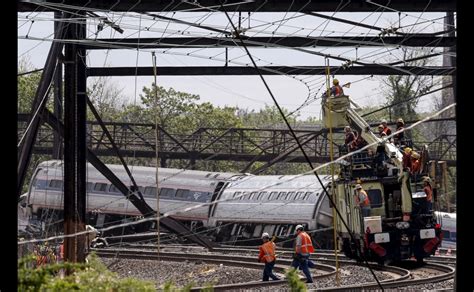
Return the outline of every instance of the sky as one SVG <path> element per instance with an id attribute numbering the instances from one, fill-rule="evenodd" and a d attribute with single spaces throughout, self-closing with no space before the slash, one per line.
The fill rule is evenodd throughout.
<path id="1" fill-rule="evenodd" d="M 202 102 L 210 102 L 217 106 L 236 106 L 243 108 L 258 110 L 266 105 L 274 105 L 259 76 L 158 76 L 158 84 L 166 88 L 171 87 L 177 90 L 199 95 Z M 242 13 L 241 22 L 247 36 L 308 36 L 313 37 L 336 36 L 376 36 L 378 31 L 333 21 L 299 13 L 258 13 L 252 14 Z M 224 48 L 184 48 L 177 49 L 159 49 L 97 50 L 89 51 L 87 57 L 87 65 L 91 67 L 104 66 L 152 66 L 152 52 L 156 52 L 158 71 L 160 66 L 220 66 L 224 64 Z M 180 36 L 187 37 L 218 37 L 218 33 L 165 20 L 155 19 L 148 15 L 132 13 L 99 13 L 117 24 L 125 31 L 120 34 L 106 25 L 102 31 L 98 30 L 99 19 L 88 19 L 87 35 L 90 41 L 99 38 L 176 37 Z M 27 58 L 34 68 L 43 68 L 53 37 L 53 13 L 18 13 L 18 60 Z M 402 13 L 399 18 L 398 13 L 383 13 L 379 11 L 374 13 L 335 13 L 333 16 L 384 28 L 401 26 L 400 31 L 426 33 L 443 30 L 443 13 Z M 309 98 L 319 97 L 324 87 L 325 76 L 290 76 L 286 75 L 272 76 L 264 76 L 280 105 L 290 111 L 297 109 Z M 259 66 L 276 65 L 296 66 L 311 65 L 325 65 L 325 58 L 287 48 L 253 48 L 249 50 Z M 361 76 L 335 75 L 342 84 L 352 82 L 351 87 L 343 90 L 357 103 L 362 106 L 382 105 L 385 101 L 382 93 L 382 76 Z M 320 47 L 308 49 L 315 52 L 379 63 L 400 60 L 401 48 L 393 47 L 363 48 L 344 47 L 340 48 Z M 151 84 L 153 77 L 113 77 L 109 80 L 116 87 L 122 90 L 123 94 L 130 103 L 138 103 L 142 88 Z M 229 30 L 228 21 L 222 13 L 179 13 L 167 12 L 160 15 L 222 29 Z M 242 48 L 231 48 L 229 52 L 229 66 L 252 64 Z M 302 108 L 298 113 L 301 120 L 310 117 L 320 118 L 320 101 L 318 100 Z M 418 110 L 423 111 L 433 110 L 433 95 L 420 99 Z M 329 58 L 331 66 L 338 66 L 342 62 Z M 441 58 L 433 58 L 433 65 L 441 65 Z M 238 23 L 238 13 L 232 13 L 233 22 Z M 435 77 L 432 82 L 439 84 L 439 80 Z M 422 52 L 423 48 L 414 48 L 418 52 Z"/>

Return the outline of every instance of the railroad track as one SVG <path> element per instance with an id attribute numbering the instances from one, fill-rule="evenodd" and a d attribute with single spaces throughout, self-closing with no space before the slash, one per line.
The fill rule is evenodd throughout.
<path id="1" fill-rule="evenodd" d="M 224 254 L 234 253 L 258 254 L 258 247 L 247 247 L 225 246 L 213 248 L 213 252 L 218 252 Z M 438 255 L 440 256 L 433 256 L 424 260 L 428 263 L 451 264 L 454 265 L 456 262 L 456 257 L 454 256 Z M 174 250 L 188 250 L 205 251 L 206 249 L 200 246 L 186 245 L 173 245 L 162 245 L 161 250 L 165 251 Z M 325 259 L 333 260 L 335 259 L 334 250 L 317 249 L 314 254 L 316 260 L 327 260 Z M 156 244 L 124 244 L 120 247 L 127 247 L 136 249 L 151 250 L 156 250 L 157 248 Z M 293 250 L 288 248 L 282 248 L 278 247 L 277 252 L 278 258 L 291 258 L 293 255 Z M 348 260 L 345 255 L 339 252 L 338 257 L 341 260 Z"/>
<path id="2" fill-rule="evenodd" d="M 97 255 L 103 257 L 117 257 L 131 259 L 163 260 L 168 261 L 188 261 L 217 264 L 221 264 L 233 266 L 262 270 L 262 263 L 255 263 L 255 256 L 250 256 L 234 255 L 230 259 L 229 255 L 221 254 L 210 254 L 174 252 L 160 252 L 159 257 L 156 252 L 137 249 L 122 249 L 109 248 L 105 249 L 95 249 Z M 423 267 L 441 271 L 443 274 L 424 279 L 409 279 L 413 276 L 410 271 L 400 267 L 371 265 L 372 269 L 393 273 L 399 276 L 391 279 L 380 281 L 384 287 L 397 287 L 403 285 L 412 285 L 444 280 L 452 278 L 455 269 L 437 264 L 428 264 Z M 243 283 L 217 285 L 213 286 L 215 291 L 221 291 L 235 289 L 246 289 L 285 284 L 287 280 L 267 281 L 269 282 L 255 281 Z M 318 263 L 315 269 L 326 272 L 321 275 L 317 275 L 313 277 L 315 281 L 334 275 L 336 271 L 335 267 L 331 265 Z M 361 283 L 363 284 L 349 285 L 339 287 L 323 288 L 319 288 L 322 290 L 339 290 L 378 287 L 377 283 Z M 290 265 L 292 260 L 289 258 L 279 258 L 274 270 L 283 274 Z M 341 260 L 338 262 L 342 265 L 350 264 L 355 265 L 354 261 Z M 329 263 L 334 264 L 334 259 L 318 259 L 318 261 L 323 261 Z M 198 291 L 205 287 L 195 287 L 190 291 Z"/>

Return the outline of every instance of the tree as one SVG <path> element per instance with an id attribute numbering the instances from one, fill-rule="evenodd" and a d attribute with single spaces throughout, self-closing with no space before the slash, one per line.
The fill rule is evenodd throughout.
<path id="1" fill-rule="evenodd" d="M 37 72 L 31 73 L 30 74 L 22 75 L 17 77 L 17 85 L 18 89 L 17 94 L 18 94 L 17 98 L 18 112 L 21 113 L 30 113 L 33 99 L 35 95 L 37 88 L 41 78 L 41 71 Z M 29 60 L 27 56 L 19 60 L 18 69 L 18 74 L 25 73 L 31 71 L 35 69 Z"/>
<path id="2" fill-rule="evenodd" d="M 164 87 L 156 86 L 153 82 L 150 89 L 146 85 L 143 89 L 143 94 L 140 94 L 141 100 L 145 107 L 146 111 L 144 114 L 148 116 L 150 122 L 154 122 L 154 117 L 157 117 L 159 126 L 166 130 L 180 127 L 179 122 L 182 117 L 192 112 L 197 106 L 196 102 L 201 98 L 197 95 L 177 91 L 172 88 L 166 90 Z"/>
<path id="3" fill-rule="evenodd" d="M 92 103 L 102 119 L 102 120 L 106 121 L 110 121 L 117 120 L 120 116 L 125 102 L 124 99 L 125 99 L 122 92 L 124 88 L 121 88 L 115 83 L 111 81 L 111 77 L 98 77 L 94 78 L 90 78 L 91 82 L 90 86 L 87 87 L 87 94 Z M 90 111 L 88 113 L 88 120 L 95 120 Z"/>
<path id="4" fill-rule="evenodd" d="M 387 99 L 387 105 L 392 105 L 390 116 L 391 121 L 401 117 L 405 120 L 413 120 L 417 119 L 417 114 L 415 110 L 419 100 L 418 98 L 407 101 L 408 99 L 428 92 L 432 86 L 431 77 L 422 75 L 417 75 L 413 74 L 411 75 L 392 75 L 387 78 L 382 80 L 386 86 L 385 91 L 385 95 Z M 402 48 L 402 58 L 405 62 L 406 65 L 417 66 L 425 66 L 429 63 L 427 58 L 410 61 L 409 60 L 415 59 L 423 55 L 423 54 L 416 51 L 409 51 L 405 48 Z"/>

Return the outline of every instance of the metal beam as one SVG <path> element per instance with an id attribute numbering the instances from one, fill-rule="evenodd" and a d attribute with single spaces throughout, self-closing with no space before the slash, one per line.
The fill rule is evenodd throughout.
<path id="1" fill-rule="evenodd" d="M 54 42 L 52 44 L 46 60 L 43 73 L 35 94 L 31 111 L 32 114 L 42 111 L 46 106 L 50 85 L 53 78 L 58 57 L 63 49 L 64 44 L 61 42 Z M 17 196 L 20 197 L 22 190 L 23 184 L 31 157 L 33 147 L 37 134 L 40 119 L 39 115 L 33 115 L 29 123 L 30 127 L 19 147 L 18 164 L 17 172 L 18 176 L 17 183 Z M 56 28 L 55 34 L 60 38 L 63 38 L 65 27 L 65 22 L 61 22 Z"/>
<path id="2" fill-rule="evenodd" d="M 71 43 L 65 44 L 65 72 L 64 82 L 65 86 L 64 121 L 64 235 L 74 234 L 85 231 L 86 207 L 86 128 L 86 84 L 85 49 L 79 48 L 77 44 Z M 85 262 L 86 240 L 86 235 L 79 235 L 81 236 L 65 237 L 65 260 L 71 262 Z M 68 25 L 66 31 L 66 38 L 82 40 L 86 35 L 86 23 L 85 19 L 74 19 L 77 21 Z M 78 18 L 71 14 L 65 14 L 65 18 Z M 79 15 L 86 15 L 80 11 Z"/>
<path id="3" fill-rule="evenodd" d="M 456 67 L 429 66 L 422 67 L 412 66 L 397 66 L 367 65 L 365 66 L 353 66 L 348 68 L 333 66 L 330 67 L 330 72 L 339 75 L 432 75 L 436 76 L 443 75 L 451 75 L 456 71 Z M 190 66 L 184 67 L 176 66 L 169 67 L 160 67 L 156 75 L 165 76 L 186 76 L 209 75 L 257 75 L 255 68 L 242 66 Z M 90 67 L 88 70 L 88 77 L 97 76 L 153 76 L 153 67 Z M 295 75 L 325 75 L 327 67 L 323 66 L 300 66 L 296 67 L 284 66 L 261 66 L 260 69 L 263 75 L 280 75 L 284 74 Z"/>
<path id="4" fill-rule="evenodd" d="M 404 36 L 370 37 L 349 37 L 343 36 L 319 37 L 243 37 L 248 47 L 344 47 L 372 47 L 394 45 L 420 47 L 451 47 L 456 45 L 456 36 L 437 36 L 422 34 L 411 34 Z M 92 40 L 83 46 L 86 50 L 123 49 L 135 49 L 139 48 L 143 49 L 166 48 L 212 48 L 235 47 L 242 46 L 232 38 L 218 37 L 171 37 L 167 38 L 140 38 L 102 39 Z"/>
<path id="5" fill-rule="evenodd" d="M 335 12 L 333 11 L 346 12 L 372 12 L 381 7 L 371 2 L 390 7 L 392 9 L 409 12 L 435 12 L 456 11 L 456 0 L 414 0 L 410 1 L 402 0 L 375 0 L 371 1 L 361 0 L 344 0 L 340 1 L 328 0 L 311 1 L 305 0 L 257 0 L 253 1 L 237 0 L 227 0 L 224 5 L 224 9 L 228 11 L 263 12 L 299 12 L 320 11 Z M 203 11 L 208 12 L 210 8 L 217 10 L 221 10 L 220 4 L 222 0 L 201 0 L 197 1 L 163 0 L 121 1 L 113 0 L 104 0 L 100 1 L 90 1 L 85 5 L 89 9 L 98 9 L 108 11 L 139 12 L 152 11 Z M 46 11 L 52 11 L 56 4 L 60 4 L 63 9 L 65 5 L 72 5 L 77 9 L 84 6 L 84 1 L 80 0 L 50 0 L 47 7 L 42 5 L 38 10 L 38 6 L 31 1 L 25 1 L 19 2 L 17 8 L 19 12 Z M 43 3 L 43 1 L 38 1 L 38 3 Z"/>
<path id="6" fill-rule="evenodd" d="M 137 196 L 133 195 L 133 192 L 94 154 L 92 150 L 87 149 L 87 160 L 123 194 L 145 217 L 154 216 L 156 213 L 148 204 Z M 198 244 L 207 248 L 212 249 L 215 245 L 208 240 L 200 237 L 194 234 L 184 225 L 172 218 L 166 217 L 160 219 L 160 225 L 169 230 Z M 42 120 L 48 124 L 53 130 L 57 132 L 64 138 L 64 126 L 49 110 L 45 109 L 42 115 Z"/>
<path id="7" fill-rule="evenodd" d="M 62 115 L 63 96 L 63 71 L 62 60 L 58 60 L 54 77 L 54 113 L 61 121 L 63 114 Z M 53 159 L 62 160 L 63 150 L 62 139 L 58 133 L 54 132 L 53 153 Z M 62 12 L 55 12 L 54 14 L 55 20 L 59 20 L 54 22 L 55 35 L 55 39 L 60 39 L 59 30 L 60 18 L 62 18 Z"/>

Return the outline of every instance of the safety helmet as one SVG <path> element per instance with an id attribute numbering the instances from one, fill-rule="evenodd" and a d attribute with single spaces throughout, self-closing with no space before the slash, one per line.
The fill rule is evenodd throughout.
<path id="1" fill-rule="evenodd" d="M 305 228 L 301 225 L 297 225 L 295 229 L 296 231 L 298 230 L 302 230 Z"/>
<path id="2" fill-rule="evenodd" d="M 387 121 L 386 119 L 382 119 L 381 123 L 383 124 L 388 122 Z"/>
<path id="3" fill-rule="evenodd" d="M 267 239 L 270 238 L 269 234 L 265 232 L 266 233 L 263 233 L 261 237 L 262 239 L 267 238 Z"/>
<path id="4" fill-rule="evenodd" d="M 407 146 L 404 150 L 404 153 L 408 155 L 409 154 L 412 152 L 412 149 L 408 147 Z"/>
<path id="5" fill-rule="evenodd" d="M 425 176 L 424 178 L 423 176 L 423 182 L 426 182 L 431 183 L 431 181 L 430 177 Z"/>
<path id="6" fill-rule="evenodd" d="M 360 184 L 356 184 L 355 187 L 356 191 L 358 189 L 362 189 L 362 186 Z"/>
<path id="7" fill-rule="evenodd" d="M 416 152 L 412 151 L 411 156 L 416 159 L 419 159 L 420 158 L 420 154 Z"/>
<path id="8" fill-rule="evenodd" d="M 383 129 L 385 127 L 381 124 L 379 125 L 378 126 L 379 129 Z"/>
<path id="9" fill-rule="evenodd" d="M 404 124 L 404 122 L 402 118 L 399 118 L 397 121 L 397 123 L 401 123 Z"/>
<path id="10" fill-rule="evenodd" d="M 334 85 L 338 85 L 339 83 L 338 79 L 334 79 L 333 82 Z"/>

